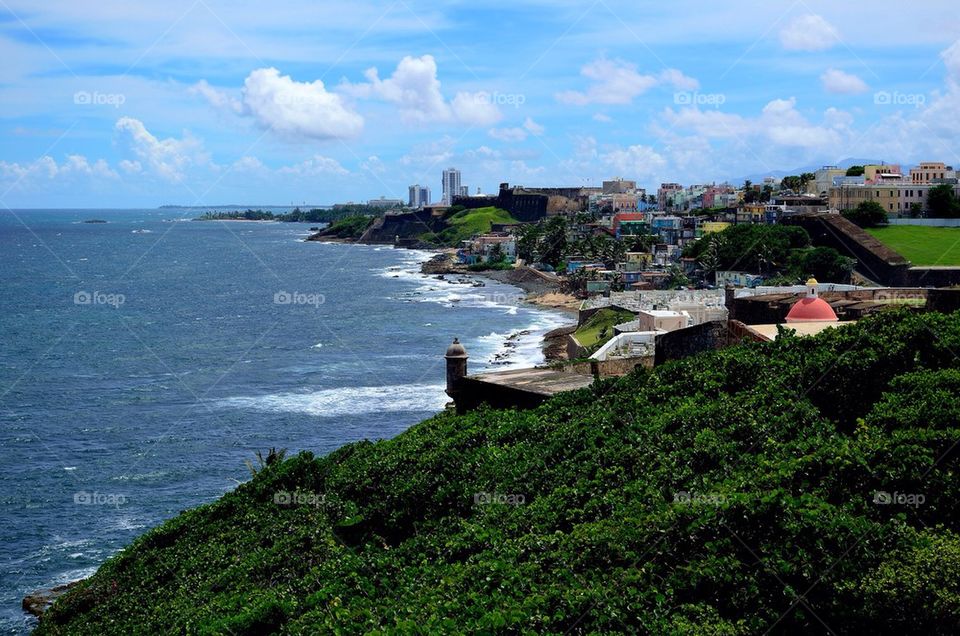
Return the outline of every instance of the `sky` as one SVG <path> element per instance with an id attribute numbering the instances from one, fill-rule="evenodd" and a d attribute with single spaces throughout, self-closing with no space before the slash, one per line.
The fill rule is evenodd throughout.
<path id="1" fill-rule="evenodd" d="M 808 1 L 641 2 L 541 0 L 452 2 L 403 0 L 376 2 L 153 0 L 0 0 L 0 205 L 11 208 L 325 204 L 385 197 L 406 199 L 408 184 L 427 185 L 439 200 L 442 169 L 455 165 L 471 191 L 495 192 L 500 181 L 529 186 L 593 185 L 615 176 L 634 179 L 653 192 L 661 182 L 707 183 L 864 157 L 908 166 L 929 159 L 960 167 L 960 12 L 948 1 L 848 3 Z"/>

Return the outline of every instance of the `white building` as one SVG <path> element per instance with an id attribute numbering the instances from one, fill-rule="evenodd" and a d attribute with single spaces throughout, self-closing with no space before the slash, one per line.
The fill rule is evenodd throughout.
<path id="1" fill-rule="evenodd" d="M 451 205 L 455 196 L 461 195 L 461 174 L 458 169 L 451 167 L 443 171 L 442 180 L 442 189 L 443 195 L 442 202 L 448 205 Z"/>
<path id="2" fill-rule="evenodd" d="M 408 190 L 409 194 L 408 199 L 408 203 L 409 207 L 417 208 L 421 208 L 430 204 L 431 200 L 431 192 L 429 187 L 422 187 L 418 184 L 409 186 Z"/>

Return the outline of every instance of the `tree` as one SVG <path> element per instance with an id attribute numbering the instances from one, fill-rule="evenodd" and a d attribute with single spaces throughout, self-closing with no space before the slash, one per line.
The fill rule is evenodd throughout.
<path id="1" fill-rule="evenodd" d="M 487 261 L 493 264 L 502 262 L 506 260 L 506 255 L 503 249 L 502 244 L 498 242 L 493 245 L 488 256 Z"/>
<path id="2" fill-rule="evenodd" d="M 791 190 L 797 192 L 799 189 L 801 181 L 799 176 L 786 176 L 781 179 L 781 190 Z"/>
<path id="3" fill-rule="evenodd" d="M 604 261 L 604 266 L 610 269 L 615 268 L 617 264 L 624 261 L 627 249 L 624 243 L 615 239 L 611 239 L 603 242 L 600 253 L 600 258 Z"/>
<path id="4" fill-rule="evenodd" d="M 864 166 L 860 165 L 851 166 L 847 169 L 846 176 L 851 177 L 862 176 L 865 172 Z"/>
<path id="5" fill-rule="evenodd" d="M 798 176 L 794 175 L 784 177 L 781 181 L 781 189 L 786 190 L 791 190 L 798 194 L 804 191 L 807 183 L 815 180 L 815 174 L 807 172 Z"/>
<path id="6" fill-rule="evenodd" d="M 937 218 L 955 218 L 960 216 L 960 203 L 957 199 L 952 185 L 946 184 L 941 184 L 931 188 L 928 194 L 927 205 L 930 217 Z"/>
<path id="7" fill-rule="evenodd" d="M 671 265 L 668 271 L 669 277 L 665 284 L 666 289 L 678 289 L 682 287 L 687 287 L 690 285 L 690 281 L 678 265 Z"/>
<path id="8" fill-rule="evenodd" d="M 698 259 L 713 241 L 721 241 L 716 247 L 718 260 L 718 269 L 727 270 L 750 270 L 755 271 L 776 269 L 785 264 L 790 254 L 791 250 L 808 247 L 810 243 L 809 234 L 802 228 L 796 226 L 740 224 L 729 228 L 721 232 L 710 234 L 685 249 L 684 256 Z"/>
<path id="9" fill-rule="evenodd" d="M 703 271 L 707 280 L 715 282 L 715 274 L 718 269 L 720 264 L 719 255 L 719 249 L 723 242 L 722 238 L 709 241 L 707 247 L 698 259 L 698 264 Z"/>
<path id="10" fill-rule="evenodd" d="M 565 258 L 567 251 L 567 237 L 568 223 L 565 216 L 558 215 L 549 218 L 544 224 L 543 233 L 539 248 L 539 261 L 555 267 Z"/>
<path id="11" fill-rule="evenodd" d="M 626 237 L 627 243 L 629 247 L 628 251 L 635 252 L 648 252 L 655 241 L 651 235 L 630 235 Z"/>
<path id="12" fill-rule="evenodd" d="M 843 283 L 848 281 L 850 274 L 853 270 L 854 260 L 842 255 L 835 249 L 828 247 L 817 247 L 812 249 L 796 250 L 790 257 L 790 271 L 795 279 L 804 280 L 812 276 L 821 282 L 828 282 Z"/>
<path id="13" fill-rule="evenodd" d="M 847 219 L 861 227 L 866 228 L 874 227 L 888 223 L 888 216 L 882 205 L 873 200 L 860 202 L 856 209 L 850 210 L 843 210 L 842 215 Z"/>
<path id="14" fill-rule="evenodd" d="M 915 202 L 910 204 L 909 212 L 910 218 L 923 218 L 923 205 L 917 202 Z"/>
<path id="15" fill-rule="evenodd" d="M 539 224 L 524 224 L 516 231 L 517 253 L 518 258 L 522 259 L 527 263 L 536 262 L 537 248 L 542 232 L 542 230 Z"/>

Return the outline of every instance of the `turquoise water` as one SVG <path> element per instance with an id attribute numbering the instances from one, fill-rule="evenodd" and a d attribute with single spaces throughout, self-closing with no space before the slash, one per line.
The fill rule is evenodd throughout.
<path id="1" fill-rule="evenodd" d="M 391 437 L 444 407 L 442 354 L 454 335 L 460 337 L 470 353 L 472 372 L 505 361 L 507 368 L 540 362 L 539 343 L 544 332 L 569 321 L 562 316 L 520 304 L 520 290 L 488 281 L 484 287 L 452 284 L 418 274 L 426 253 L 378 247 L 303 242 L 308 224 L 192 222 L 183 210 L 0 211 L 0 361 L 0 492 L 4 510 L 0 533 L 0 632 L 23 633 L 33 625 L 19 610 L 24 594 L 85 576 L 143 532 L 184 509 L 213 500 L 249 477 L 244 461 L 271 447 L 326 453 L 350 441 Z M 82 223 L 93 218 L 108 220 L 106 224 Z"/>

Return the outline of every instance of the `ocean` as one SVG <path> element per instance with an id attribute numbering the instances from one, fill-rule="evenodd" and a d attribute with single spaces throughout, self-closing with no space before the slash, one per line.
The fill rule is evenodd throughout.
<path id="1" fill-rule="evenodd" d="M 522 291 L 489 280 L 480 288 L 420 275 L 419 265 L 430 253 L 381 247 L 308 242 L 309 224 L 189 221 L 200 211 L 156 210 L 0 210 L 0 473 L 3 510 L 0 536 L 0 633 L 23 634 L 36 624 L 19 609 L 23 595 L 82 578 L 145 531 L 191 507 L 214 500 L 250 477 L 244 462 L 272 447 L 325 454 L 353 440 L 389 438 L 445 407 L 443 351 L 456 336 L 470 353 L 470 371 L 528 366 L 541 362 L 540 343 L 544 332 L 572 321 L 567 316 L 521 303 Z"/>

